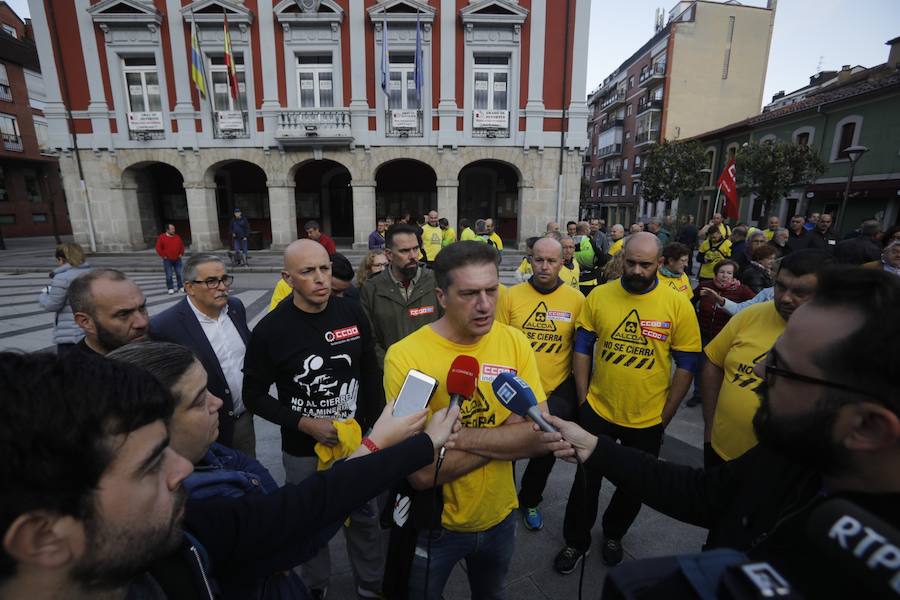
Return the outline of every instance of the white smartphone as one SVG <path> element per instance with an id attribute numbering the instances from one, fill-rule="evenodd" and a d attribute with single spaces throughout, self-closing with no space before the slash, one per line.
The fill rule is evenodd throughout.
<path id="1" fill-rule="evenodd" d="M 437 386 L 437 380 L 412 368 L 408 373 L 395 403 L 392 414 L 399 417 L 405 416 L 424 409 L 428 404 Z"/>

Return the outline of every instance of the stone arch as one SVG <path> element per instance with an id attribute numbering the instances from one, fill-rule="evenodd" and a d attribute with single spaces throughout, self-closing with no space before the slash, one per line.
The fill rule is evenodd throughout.
<path id="1" fill-rule="evenodd" d="M 268 186 L 270 178 L 266 170 L 255 161 L 243 156 L 241 152 L 236 152 L 235 157 L 214 162 L 201 171 L 203 174 L 201 183 L 207 190 L 214 189 L 216 218 L 221 239 L 227 245 L 231 244 L 230 225 L 234 208 L 240 208 L 244 216 L 249 220 L 251 228 L 250 249 L 259 249 L 272 243 L 272 227 L 270 212 Z"/>
<path id="2" fill-rule="evenodd" d="M 474 220 L 481 218 L 490 218 L 494 220 L 494 228 L 505 244 L 517 242 L 519 235 L 519 215 L 522 203 L 521 192 L 523 181 L 521 171 L 516 165 L 507 161 L 490 158 L 481 158 L 468 163 L 460 169 L 457 176 L 459 183 L 457 204 L 458 210 L 458 219 L 466 219 L 474 229 Z"/>
<path id="3" fill-rule="evenodd" d="M 437 187 L 438 171 L 427 161 L 403 157 L 402 155 L 381 162 L 374 170 L 376 202 L 376 216 L 401 216 L 405 212 L 410 212 L 413 218 L 437 207 Z"/>
<path id="4" fill-rule="evenodd" d="M 179 168 L 167 162 L 156 160 L 141 160 L 133 162 L 122 169 L 121 176 L 121 187 L 123 203 L 128 211 L 132 212 L 139 227 L 137 234 L 142 241 L 143 245 L 152 246 L 158 236 L 169 223 L 175 225 L 176 231 L 188 245 L 192 239 L 191 226 L 183 174 Z"/>
<path id="5" fill-rule="evenodd" d="M 354 199 L 351 184 L 353 180 L 351 171 L 344 163 L 330 159 L 302 161 L 289 170 L 291 180 L 294 184 L 294 201 L 297 231 L 303 234 L 306 222 L 312 220 L 318 222 L 322 231 L 342 244 L 354 241 Z"/>

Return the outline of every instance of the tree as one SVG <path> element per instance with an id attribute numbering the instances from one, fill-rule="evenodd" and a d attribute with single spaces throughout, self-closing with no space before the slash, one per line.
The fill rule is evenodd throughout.
<path id="1" fill-rule="evenodd" d="M 705 166 L 704 150 L 701 144 L 695 141 L 666 141 L 656 145 L 645 155 L 643 168 L 641 174 L 642 196 L 646 201 L 655 202 L 662 200 L 669 201 L 679 199 L 683 194 L 694 191 L 703 185 L 706 181 L 707 174 L 701 171 Z"/>
<path id="2" fill-rule="evenodd" d="M 767 214 L 774 202 L 785 196 L 792 188 L 810 183 L 825 171 L 825 164 L 815 151 L 806 146 L 788 142 L 775 142 L 768 140 L 761 142 L 750 142 L 741 147 L 736 154 L 735 164 L 738 186 L 742 195 L 750 191 L 756 192 L 762 203 L 762 213 Z"/>

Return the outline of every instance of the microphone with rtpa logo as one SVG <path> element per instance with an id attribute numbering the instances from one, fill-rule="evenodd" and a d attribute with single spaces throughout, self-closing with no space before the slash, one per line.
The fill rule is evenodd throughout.
<path id="1" fill-rule="evenodd" d="M 508 372 L 504 372 L 497 376 L 492 383 L 493 392 L 499 401 L 509 410 L 513 413 L 528 418 L 537 423 L 542 431 L 552 433 L 558 431 L 545 420 L 542 413 L 538 407 L 535 395 L 531 388 L 521 377 Z"/>
<path id="2" fill-rule="evenodd" d="M 479 363 L 474 357 L 466 355 L 459 355 L 454 360 L 448 372 L 446 383 L 447 390 L 450 396 L 450 407 L 458 406 L 463 399 L 473 398 L 477 385 L 479 369 Z"/>

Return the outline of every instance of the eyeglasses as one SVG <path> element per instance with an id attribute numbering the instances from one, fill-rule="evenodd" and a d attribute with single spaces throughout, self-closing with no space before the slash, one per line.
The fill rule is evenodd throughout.
<path id="1" fill-rule="evenodd" d="M 800 374 L 778 367 L 778 354 L 774 347 L 768 353 L 764 367 L 765 369 L 765 384 L 769 387 L 774 387 L 774 376 L 814 385 L 818 385 L 857 394 L 863 395 L 881 402 L 881 398 L 870 392 L 846 385 Z"/>
<path id="2" fill-rule="evenodd" d="M 191 280 L 191 283 L 205 285 L 209 289 L 217 289 L 220 284 L 229 288 L 234 280 L 234 276 L 230 275 L 226 275 L 220 278 L 209 278 L 201 281 L 199 280 Z"/>

